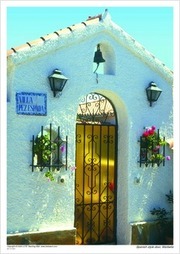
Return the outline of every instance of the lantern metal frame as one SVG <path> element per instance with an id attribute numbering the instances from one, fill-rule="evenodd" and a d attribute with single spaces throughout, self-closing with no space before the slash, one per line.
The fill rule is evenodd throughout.
<path id="1" fill-rule="evenodd" d="M 153 82 L 150 82 L 148 87 L 146 88 L 146 92 L 147 98 L 150 103 L 150 107 L 151 107 L 153 102 L 156 102 L 159 98 L 162 92 L 162 90 L 157 86 L 155 82 L 151 81 Z"/>
<path id="2" fill-rule="evenodd" d="M 58 93 L 62 93 L 62 89 L 63 90 L 68 79 L 68 78 L 64 76 L 60 70 L 56 69 L 55 69 L 51 75 L 49 76 L 48 77 L 50 83 L 50 87 L 53 92 L 54 97 L 56 97 L 56 96 Z"/>

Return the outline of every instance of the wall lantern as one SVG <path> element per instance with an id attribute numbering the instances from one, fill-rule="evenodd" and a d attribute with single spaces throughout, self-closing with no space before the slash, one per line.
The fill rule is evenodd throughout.
<path id="1" fill-rule="evenodd" d="M 62 92 L 63 89 L 68 79 L 68 78 L 63 75 L 62 74 L 60 70 L 56 69 L 55 69 L 53 73 L 53 74 L 48 77 L 49 79 L 51 89 L 53 92 L 54 97 L 56 97 L 56 94 Z"/>
<path id="2" fill-rule="evenodd" d="M 146 92 L 148 101 L 150 102 L 150 106 L 152 106 L 152 102 L 153 102 L 157 101 L 162 91 L 161 89 L 157 87 L 156 83 L 152 82 L 151 81 L 149 85 L 146 89 Z"/>
<path id="3" fill-rule="evenodd" d="M 99 66 L 99 64 L 105 62 L 104 57 L 103 59 L 102 52 L 100 50 L 100 44 L 97 45 L 97 50 L 94 55 L 94 62 L 97 63 L 97 67 L 95 71 L 93 72 L 96 72 Z"/>

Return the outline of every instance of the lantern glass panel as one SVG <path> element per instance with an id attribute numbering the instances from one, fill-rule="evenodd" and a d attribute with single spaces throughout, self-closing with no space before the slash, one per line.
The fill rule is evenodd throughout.
<path id="1" fill-rule="evenodd" d="M 152 81 L 147 89 L 146 87 L 146 91 L 148 100 L 149 101 L 151 102 L 149 103 L 157 101 L 162 91 L 162 90 L 158 88 L 156 84 L 153 82 Z"/>
<path id="2" fill-rule="evenodd" d="M 66 80 L 58 79 L 54 78 L 54 90 L 57 91 L 62 91 L 64 86 L 66 82 Z"/>
<path id="3" fill-rule="evenodd" d="M 54 97 L 55 97 L 58 92 L 62 92 L 63 89 L 68 79 L 69 78 L 67 78 L 63 75 L 62 75 L 61 71 L 56 69 L 53 74 L 49 76 L 49 80 L 51 89 L 53 91 Z"/>
<path id="4" fill-rule="evenodd" d="M 151 100 L 153 101 L 157 101 L 161 93 L 161 91 L 151 91 Z"/>

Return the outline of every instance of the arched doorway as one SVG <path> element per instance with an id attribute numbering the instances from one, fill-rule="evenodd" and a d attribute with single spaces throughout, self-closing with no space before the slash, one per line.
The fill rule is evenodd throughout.
<path id="1" fill-rule="evenodd" d="M 77 231 L 76 234 L 76 244 L 116 244 L 116 197 L 117 161 L 117 117 L 112 103 L 106 98 L 99 94 L 93 93 L 89 93 L 82 101 L 79 105 L 77 116 L 76 131 L 76 162 L 75 191 L 75 226 Z"/>

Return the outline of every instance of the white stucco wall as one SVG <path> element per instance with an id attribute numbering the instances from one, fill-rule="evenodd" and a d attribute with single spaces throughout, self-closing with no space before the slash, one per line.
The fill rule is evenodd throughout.
<path id="1" fill-rule="evenodd" d="M 152 69 L 126 48 L 119 41 L 119 37 L 116 38 L 116 26 L 111 27 L 112 34 L 102 29 L 98 31 L 98 24 L 89 35 L 87 30 L 83 40 L 81 32 L 74 34 L 70 40 L 68 36 L 62 40 L 49 42 L 45 45 L 27 52 L 18 53 L 8 59 L 8 63 L 10 67 L 10 78 L 8 84 L 8 161 L 8 216 L 7 233 L 30 231 L 46 231 L 56 229 L 73 228 L 74 224 L 74 174 L 71 170 L 61 173 L 66 175 L 65 183 L 47 182 L 42 173 L 31 172 L 31 143 L 32 135 L 37 135 L 40 131 L 41 126 L 48 126 L 51 122 L 54 127 L 60 125 L 63 137 L 68 134 L 68 166 L 75 166 L 75 124 L 78 105 L 81 99 L 90 92 L 98 92 L 111 100 L 116 109 L 118 121 L 118 149 L 117 154 L 118 158 L 117 215 L 117 236 L 118 244 L 130 244 L 130 222 L 153 220 L 149 210 L 156 206 L 167 206 L 163 196 L 173 188 L 173 160 L 167 161 L 165 165 L 158 168 L 139 166 L 139 138 L 143 131 L 143 127 L 155 125 L 167 139 L 173 135 L 172 102 L 172 85 L 164 77 Z M 34 92 L 47 93 L 47 116 L 34 116 L 16 115 L 15 92 Z M 110 72 L 114 75 L 101 74 L 97 77 L 93 70 L 93 56 L 95 47 L 100 42 L 103 50 L 113 52 L 114 56 L 111 60 L 114 67 Z M 56 67 L 60 69 L 69 79 L 60 98 L 54 98 L 49 86 L 48 77 Z M 145 94 L 145 89 L 152 80 L 164 91 L 157 102 L 150 107 Z M 166 146 L 166 153 L 172 157 L 172 151 Z M 134 181 L 135 177 L 140 177 L 140 183 L 135 185 Z M 28 59 L 29 54 L 34 57 Z"/>

